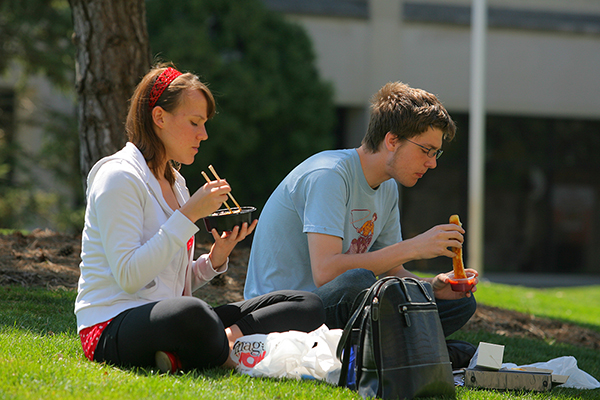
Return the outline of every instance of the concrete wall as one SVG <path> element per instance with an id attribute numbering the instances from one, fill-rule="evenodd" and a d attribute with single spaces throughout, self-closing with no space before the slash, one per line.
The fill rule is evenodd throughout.
<path id="1" fill-rule="evenodd" d="M 16 95 L 14 109 L 14 137 L 18 145 L 25 154 L 25 159 L 18 160 L 25 166 L 16 170 L 15 179 L 20 183 L 31 181 L 38 190 L 72 196 L 71 190 L 55 179 L 53 173 L 37 163 L 36 158 L 42 150 L 45 139 L 44 131 L 49 111 L 60 112 L 75 118 L 75 102 L 74 93 L 68 90 L 62 91 L 53 86 L 45 77 L 38 75 L 24 78 L 21 68 L 14 63 L 0 80 L 0 87 L 15 90 Z M 73 172 L 78 174 L 79 170 Z"/>
<path id="2" fill-rule="evenodd" d="M 357 16 L 326 16 L 305 8 L 288 6 L 288 18 L 303 25 L 313 40 L 319 69 L 325 79 L 332 82 L 336 90 L 336 103 L 342 106 L 364 106 L 371 94 L 387 81 L 400 80 L 436 93 L 449 109 L 463 112 L 468 110 L 470 50 L 469 1 L 451 0 L 437 1 L 365 0 L 367 12 Z M 597 94 L 600 90 L 600 2 L 595 0 L 557 1 L 530 0 L 526 1 L 488 1 L 490 27 L 487 42 L 487 107 L 490 113 L 506 114 L 600 118 L 600 101 Z M 285 11 L 285 1 L 271 1 Z"/>

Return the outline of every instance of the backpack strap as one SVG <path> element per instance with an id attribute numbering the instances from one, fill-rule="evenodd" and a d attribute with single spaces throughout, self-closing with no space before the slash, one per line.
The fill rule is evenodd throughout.
<path id="1" fill-rule="evenodd" d="M 346 387 L 350 360 L 351 348 L 353 343 L 352 334 L 356 329 L 363 325 L 363 321 L 366 316 L 364 314 L 367 304 L 380 285 L 378 281 L 369 288 L 362 291 L 357 297 L 355 301 L 355 305 L 360 300 L 359 304 L 346 324 L 336 350 L 336 357 L 341 361 L 342 365 L 338 382 L 338 386 Z M 358 317 L 362 315 L 362 319 Z"/>
<path id="2" fill-rule="evenodd" d="M 423 293 L 429 302 L 434 302 L 434 299 L 430 293 L 430 292 L 426 287 L 424 282 L 415 278 L 411 277 L 406 277 L 408 278 L 404 278 L 401 280 L 409 280 L 413 282 L 418 285 L 418 286 Z M 411 300 L 405 286 L 403 281 L 403 288 L 407 297 L 407 298 L 410 302 Z"/>
<path id="3" fill-rule="evenodd" d="M 361 314 L 379 281 L 377 281 L 371 288 L 363 290 L 358 296 L 363 296 L 361 301 L 359 305 L 354 312 L 346 324 L 336 350 L 336 357 L 341 360 L 342 353 L 358 317 Z"/>

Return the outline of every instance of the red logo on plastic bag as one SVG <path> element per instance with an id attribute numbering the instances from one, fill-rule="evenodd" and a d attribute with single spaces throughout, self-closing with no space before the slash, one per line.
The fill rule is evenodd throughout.
<path id="1" fill-rule="evenodd" d="M 234 360 L 237 358 L 240 367 L 251 369 L 263 359 L 266 354 L 263 340 L 250 339 L 242 337 L 236 342 L 232 350 L 232 355 Z"/>
<path id="2" fill-rule="evenodd" d="M 263 351 L 259 356 L 255 356 L 249 353 L 241 353 L 240 356 L 240 363 L 246 367 L 251 368 L 252 368 L 260 361 L 265 357 L 266 352 Z"/>

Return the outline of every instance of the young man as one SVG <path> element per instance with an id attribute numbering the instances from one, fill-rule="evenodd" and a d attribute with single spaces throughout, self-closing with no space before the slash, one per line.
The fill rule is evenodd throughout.
<path id="1" fill-rule="evenodd" d="M 436 167 L 443 141 L 453 139 L 456 129 L 453 121 L 435 95 L 397 82 L 387 84 L 373 96 L 369 127 L 360 147 L 356 149 L 325 151 L 310 157 L 294 169 L 281 183 L 269 198 L 261 214 L 252 245 L 245 287 L 245 297 L 250 298 L 280 289 L 295 289 L 313 291 L 321 297 L 326 309 L 326 322 L 330 329 L 343 328 L 351 313 L 356 296 L 382 276 L 417 277 L 402 266 L 405 262 L 442 256 L 453 257 L 452 247 L 462 247 L 464 229 L 454 224 L 439 225 L 411 239 L 402 240 L 398 206 L 398 191 L 396 181 L 406 187 L 412 187 L 428 170 Z M 474 313 L 476 304 L 472 293 L 452 292 L 446 273 L 432 278 L 417 278 L 432 283 L 445 335 L 449 335 L 462 327 Z"/>

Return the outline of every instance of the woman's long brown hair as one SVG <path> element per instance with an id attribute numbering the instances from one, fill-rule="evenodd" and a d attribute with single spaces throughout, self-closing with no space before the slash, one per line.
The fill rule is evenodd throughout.
<path id="1" fill-rule="evenodd" d="M 156 133 L 152 116 L 152 110 L 149 106 L 149 95 L 158 76 L 170 65 L 166 64 L 160 64 L 149 71 L 137 86 L 131 99 L 125 126 L 128 139 L 141 151 L 152 173 L 159 179 L 158 175 L 163 166 L 167 166 L 164 171 L 164 176 L 172 186 L 175 180 L 174 169 L 179 169 L 179 164 L 166 159 L 166 150 L 161 140 Z M 215 115 L 216 107 L 214 98 L 206 84 L 202 83 L 196 75 L 188 72 L 179 76 L 169 85 L 158 99 L 155 106 L 160 106 L 166 111 L 172 113 L 181 103 L 186 89 L 199 90 L 205 95 L 207 102 L 207 112 L 209 120 Z"/>

